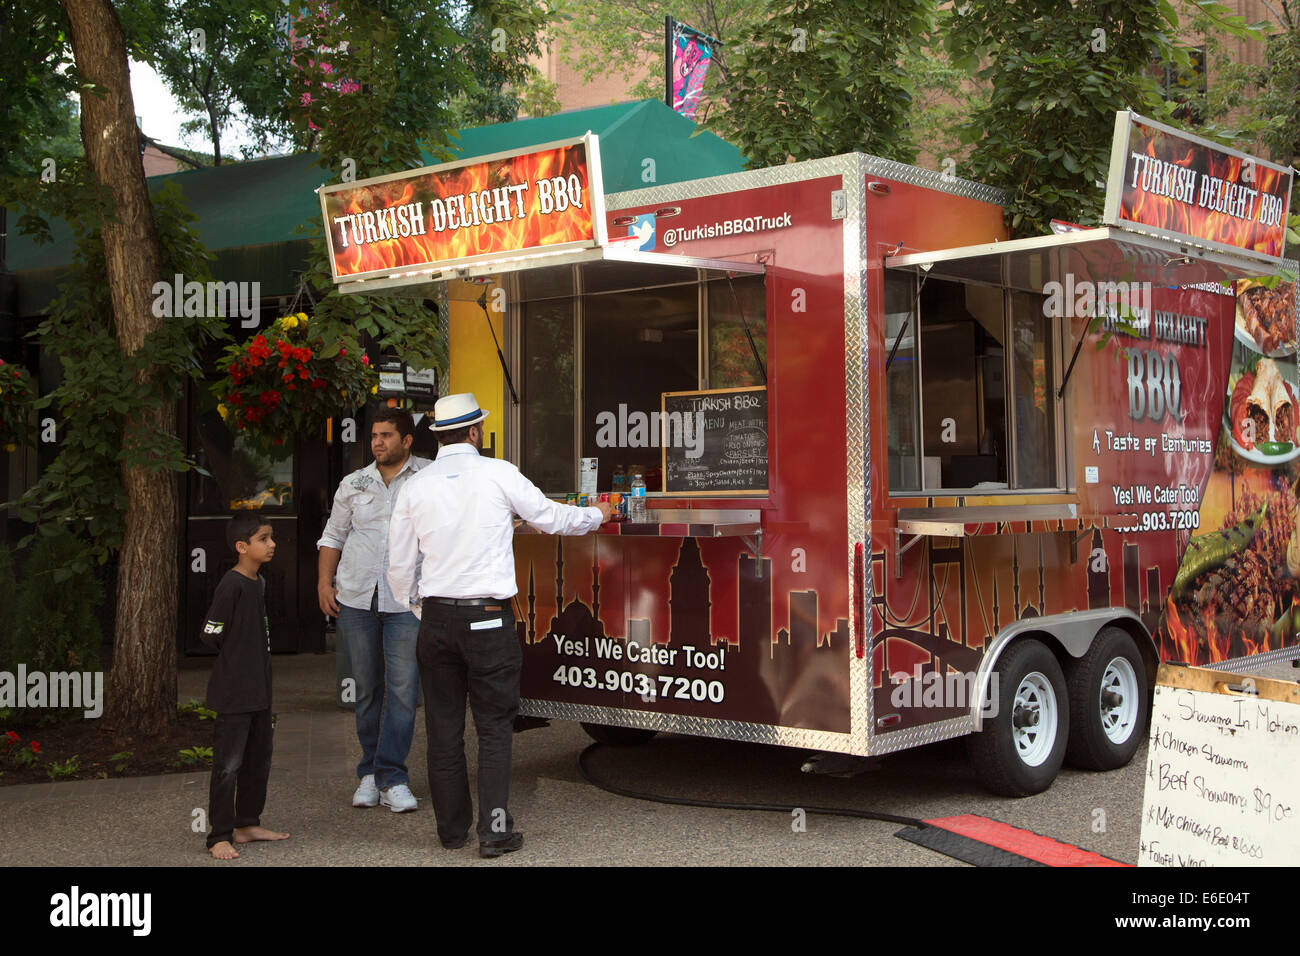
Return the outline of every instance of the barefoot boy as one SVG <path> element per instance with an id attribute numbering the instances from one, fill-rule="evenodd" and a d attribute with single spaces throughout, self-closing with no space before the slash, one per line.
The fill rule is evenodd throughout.
<path id="1" fill-rule="evenodd" d="M 219 652 L 208 686 L 207 707 L 216 711 L 209 809 L 212 831 L 206 842 L 210 853 L 216 859 L 232 859 L 238 856 L 232 843 L 286 839 L 290 834 L 263 829 L 258 822 L 264 806 L 272 752 L 271 679 L 269 632 L 260 567 L 273 559 L 275 548 L 270 525 L 255 515 L 246 513 L 233 516 L 227 528 L 227 540 L 239 556 L 237 564 L 219 582 L 201 637 Z"/>

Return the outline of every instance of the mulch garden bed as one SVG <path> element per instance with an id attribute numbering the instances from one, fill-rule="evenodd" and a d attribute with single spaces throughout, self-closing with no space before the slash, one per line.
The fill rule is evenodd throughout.
<path id="1" fill-rule="evenodd" d="M 113 731 L 100 720 L 77 719 L 67 723 L 43 727 L 28 714 L 18 711 L 0 725 L 0 786 L 57 781 L 133 777 L 209 770 L 214 722 L 191 710 L 180 714 L 176 722 L 160 734 L 115 741 Z M 15 755 L 30 753 L 33 740 L 37 745 L 34 764 L 29 767 L 21 766 L 22 758 L 16 762 Z M 209 755 L 183 758 L 180 751 L 197 747 L 208 748 Z M 77 759 L 74 769 L 67 770 L 74 755 Z"/>

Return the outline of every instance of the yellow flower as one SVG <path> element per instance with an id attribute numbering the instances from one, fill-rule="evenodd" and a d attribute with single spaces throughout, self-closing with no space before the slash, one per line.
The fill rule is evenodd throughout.
<path id="1" fill-rule="evenodd" d="M 286 329 L 293 329 L 297 327 L 298 323 L 298 319 L 292 316 L 290 316 L 283 319 L 282 323 L 282 327 Z"/>
<path id="2" fill-rule="evenodd" d="M 297 313 L 296 317 L 300 323 L 305 324 L 308 322 L 308 317 L 305 313 L 301 312 Z"/>
<path id="3" fill-rule="evenodd" d="M 16 444 L 10 443 L 5 445 L 5 451 L 11 453 L 16 450 Z"/>
<path id="4" fill-rule="evenodd" d="M 223 420 L 228 419 L 228 411 L 227 407 L 223 404 L 218 404 L 217 409 L 218 413 Z"/>
<path id="5" fill-rule="evenodd" d="M 371 387 L 370 391 L 372 395 L 377 395 L 378 389 L 378 384 Z"/>

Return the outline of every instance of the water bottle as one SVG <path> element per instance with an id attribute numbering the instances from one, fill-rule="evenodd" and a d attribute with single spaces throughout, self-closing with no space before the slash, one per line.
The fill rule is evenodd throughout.
<path id="1" fill-rule="evenodd" d="M 647 521 L 646 502 L 646 485 L 641 471 L 638 469 L 633 471 L 630 492 L 631 496 L 628 505 L 628 521 L 633 522 L 643 522 Z"/>
<path id="2" fill-rule="evenodd" d="M 616 493 L 626 494 L 628 490 L 627 483 L 627 476 L 625 466 L 621 464 L 614 469 L 612 480 L 612 491 Z"/>

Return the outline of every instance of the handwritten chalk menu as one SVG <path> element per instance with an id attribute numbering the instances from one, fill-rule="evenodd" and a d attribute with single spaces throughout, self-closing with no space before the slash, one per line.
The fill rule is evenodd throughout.
<path id="1" fill-rule="evenodd" d="M 1160 668 L 1154 697 L 1139 849 L 1139 866 L 1271 866 L 1300 864 L 1300 774 L 1295 773 L 1300 756 L 1300 684 L 1164 663 Z"/>
<path id="2" fill-rule="evenodd" d="M 757 386 L 737 388 L 663 393 L 661 409 L 661 441 L 665 493 L 685 495 L 709 495 L 720 496 L 766 494 L 768 489 L 768 409 L 766 387 Z"/>

